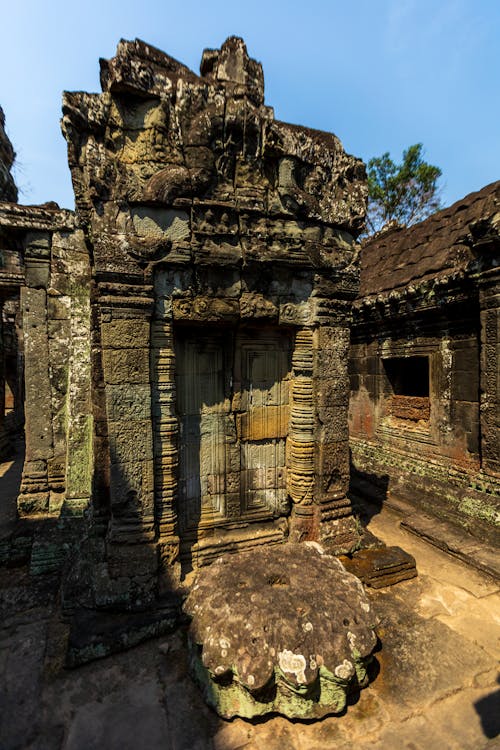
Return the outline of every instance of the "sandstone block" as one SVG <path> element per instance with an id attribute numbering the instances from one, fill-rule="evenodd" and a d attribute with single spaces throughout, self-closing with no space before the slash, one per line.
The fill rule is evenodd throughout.
<path id="1" fill-rule="evenodd" d="M 375 617 L 361 585 L 336 559 L 326 554 L 318 544 L 286 544 L 221 557 L 208 568 L 200 570 L 184 608 L 192 618 L 190 629 L 191 669 L 208 703 L 224 718 L 239 716 L 250 718 L 276 712 L 291 718 L 313 719 L 345 710 L 347 694 L 368 684 L 367 668 L 376 640 L 374 631 Z"/>

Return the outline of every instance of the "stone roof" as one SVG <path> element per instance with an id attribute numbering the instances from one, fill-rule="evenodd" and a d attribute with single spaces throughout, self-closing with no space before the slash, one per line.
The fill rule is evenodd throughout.
<path id="1" fill-rule="evenodd" d="M 491 248 L 491 242 L 487 247 L 485 243 L 495 237 L 497 244 L 500 238 L 500 181 L 496 181 L 477 192 L 471 193 L 449 207 L 437 212 L 425 220 L 409 228 L 398 227 L 379 233 L 363 245 L 361 256 L 360 298 L 380 294 L 458 272 L 465 272 L 478 258 L 480 245 L 484 245 L 485 251 Z M 498 243 L 496 255 L 498 260 Z"/>

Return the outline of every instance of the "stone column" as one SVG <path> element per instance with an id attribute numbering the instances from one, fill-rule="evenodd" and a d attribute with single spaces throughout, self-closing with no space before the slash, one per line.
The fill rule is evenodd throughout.
<path id="1" fill-rule="evenodd" d="M 480 417 L 481 439 L 480 449 L 482 470 L 487 473 L 500 474 L 499 412 L 500 390 L 499 377 L 500 345 L 500 271 L 496 267 L 478 278 L 479 288 L 481 332 L 480 377 L 481 394 L 480 399 Z"/>
<path id="2" fill-rule="evenodd" d="M 110 473 L 109 479 L 110 509 L 111 516 L 107 534 L 107 568 L 109 576 L 109 587 L 103 597 L 131 608 L 153 601 L 156 583 L 157 561 L 156 557 L 153 467 L 153 441 L 151 415 L 152 410 L 150 379 L 150 325 L 152 309 L 152 299 L 136 297 L 119 297 L 114 295 L 100 297 L 102 357 Z"/>
<path id="3" fill-rule="evenodd" d="M 175 359 L 172 321 L 171 316 L 167 318 L 155 320 L 152 327 L 151 352 L 152 394 L 152 404 L 155 464 L 155 506 L 162 560 L 166 568 L 178 559 L 179 541 L 177 526 L 177 513 L 174 506 L 177 494 L 178 470 L 178 421 L 176 413 Z"/>
<path id="4" fill-rule="evenodd" d="M 355 527 L 350 501 L 347 497 L 349 482 L 348 403 L 349 390 L 348 371 L 348 361 L 350 338 L 350 331 L 348 325 L 339 321 L 332 325 L 321 325 L 315 330 L 313 344 L 315 411 L 315 474 L 314 497 L 319 519 L 319 537 L 322 542 L 334 544 L 334 552 L 348 551 L 356 541 Z"/>
<path id="5" fill-rule="evenodd" d="M 292 358 L 293 377 L 292 381 L 290 405 L 290 424 L 287 442 L 287 492 L 293 502 L 290 523 L 290 536 L 292 541 L 317 540 L 317 527 L 314 504 L 314 457 L 315 453 L 314 434 L 314 419 L 313 348 L 313 330 L 306 327 L 297 330 L 295 340 L 295 346 Z"/>
<path id="6" fill-rule="evenodd" d="M 63 510 L 64 515 L 80 516 L 89 503 L 92 489 L 93 447 L 93 420 L 91 400 L 91 355 L 90 308 L 90 268 L 88 254 L 85 249 L 83 234 L 78 230 L 71 238 L 71 277 L 69 290 L 71 301 L 69 327 L 70 340 L 67 394 L 66 471 L 66 494 Z"/>
<path id="7" fill-rule="evenodd" d="M 49 356 L 47 314 L 47 291 L 50 267 L 50 236 L 46 233 L 28 233 L 25 243 L 26 286 L 21 289 L 21 302 L 23 321 L 25 364 L 25 419 L 26 453 L 18 505 L 19 515 L 25 515 L 48 512 L 50 508 L 50 497 L 48 475 L 48 463 L 53 455 L 53 447 L 51 393 L 49 374 Z"/>

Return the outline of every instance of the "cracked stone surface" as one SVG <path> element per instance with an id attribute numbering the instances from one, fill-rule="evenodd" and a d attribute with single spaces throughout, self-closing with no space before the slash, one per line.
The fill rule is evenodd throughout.
<path id="1" fill-rule="evenodd" d="M 0 580 L 0 745 L 3 750 L 93 750 L 125 750 L 129 747 L 168 750 L 350 750 L 481 750 L 497 748 L 500 731 L 500 687 L 498 682 L 500 603 L 498 584 L 399 528 L 399 517 L 387 508 L 370 520 L 369 528 L 388 544 L 397 544 L 416 557 L 419 577 L 396 585 L 385 591 L 367 590 L 367 595 L 382 622 L 376 627 L 384 645 L 375 654 L 379 672 L 368 688 L 349 698 L 347 712 L 315 722 L 291 721 L 278 715 L 256 722 L 240 719 L 225 721 L 206 705 L 188 670 L 189 663 L 184 632 L 154 639 L 135 648 L 73 670 L 63 669 L 68 626 L 61 622 L 54 599 L 43 589 L 36 590 L 22 569 L 3 570 Z M 0 465 L 0 484 L 9 468 L 10 463 Z"/>

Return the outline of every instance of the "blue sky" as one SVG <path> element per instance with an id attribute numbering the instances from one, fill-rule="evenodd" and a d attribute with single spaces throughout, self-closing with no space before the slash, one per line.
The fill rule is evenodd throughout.
<path id="1" fill-rule="evenodd" d="M 16 2 L 6 2 L 1 14 L 3 28 L 0 49 L 0 104 L 5 111 L 7 131 L 19 156 L 15 176 L 21 191 L 20 201 L 27 204 L 55 200 L 62 206 L 73 208 L 73 194 L 59 122 L 62 90 L 100 91 L 98 57 L 113 57 L 118 39 L 138 37 L 162 49 L 197 71 L 203 47 L 218 47 L 232 33 L 245 38 L 250 55 L 263 62 L 267 104 L 275 108 L 276 118 L 337 133 L 348 151 L 366 160 L 387 151 L 397 160 L 406 146 L 423 141 L 427 160 L 443 169 L 443 203 L 450 203 L 500 177 L 500 0 L 294 0 L 282 1 L 162 0 L 89 0 L 79 3 L 33 0 Z"/>

